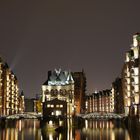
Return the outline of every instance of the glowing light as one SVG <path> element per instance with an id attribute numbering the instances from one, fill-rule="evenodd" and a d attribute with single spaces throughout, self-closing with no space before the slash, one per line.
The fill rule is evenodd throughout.
<path id="1" fill-rule="evenodd" d="M 114 131 L 112 131 L 111 136 L 111 140 L 115 140 L 115 135 Z"/>
<path id="2" fill-rule="evenodd" d="M 127 101 L 127 105 L 130 106 L 131 104 L 130 98 L 128 98 Z"/>
<path id="3" fill-rule="evenodd" d="M 59 121 L 59 125 L 62 126 L 63 122 L 64 121 Z"/>
<path id="4" fill-rule="evenodd" d="M 44 91 L 46 90 L 46 86 L 43 85 L 42 88 L 43 92 Z"/>
<path id="5" fill-rule="evenodd" d="M 85 127 L 87 130 L 88 126 L 88 120 L 85 120 Z"/>
<path id="6" fill-rule="evenodd" d="M 49 125 L 53 125 L 53 121 L 50 120 L 49 123 Z"/>
<path id="7" fill-rule="evenodd" d="M 61 115 L 61 111 L 56 110 L 56 116 L 57 116 Z"/>
<path id="8" fill-rule="evenodd" d="M 140 74 L 139 73 L 139 68 L 133 68 L 135 76 L 136 75 Z"/>
<path id="9" fill-rule="evenodd" d="M 133 45 L 134 47 L 138 46 L 137 35 L 134 35 L 133 38 Z"/>
<path id="10" fill-rule="evenodd" d="M 51 134 L 49 134 L 49 140 L 53 140 L 53 135 Z"/>
<path id="11" fill-rule="evenodd" d="M 60 108 L 63 108 L 63 105 L 60 105 Z"/>
<path id="12" fill-rule="evenodd" d="M 19 121 L 19 131 L 23 130 L 22 129 L 22 124 L 20 119 Z"/>
<path id="13" fill-rule="evenodd" d="M 128 91 L 130 91 L 130 85 L 128 85 L 127 88 Z"/>
<path id="14" fill-rule="evenodd" d="M 133 48 L 134 52 L 134 57 L 136 60 L 139 56 L 139 54 L 138 47 L 134 47 L 136 48 Z"/>
<path id="15" fill-rule="evenodd" d="M 138 104 L 139 104 L 139 95 L 137 93 L 135 96 L 135 103 Z"/>
<path id="16" fill-rule="evenodd" d="M 137 84 L 139 83 L 139 77 L 135 77 L 134 80 L 136 85 Z"/>
<path id="17" fill-rule="evenodd" d="M 135 88 L 135 92 L 139 92 L 139 85 L 135 85 L 134 88 Z"/>
<path id="18" fill-rule="evenodd" d="M 130 84 L 130 78 L 127 78 L 127 84 Z"/>
<path id="19" fill-rule="evenodd" d="M 128 95 L 129 98 L 130 96 L 130 92 L 131 91 L 127 92 L 127 94 L 126 99 Z"/>
<path id="20" fill-rule="evenodd" d="M 126 62 L 129 62 L 130 61 L 129 54 L 130 53 L 126 53 Z"/>

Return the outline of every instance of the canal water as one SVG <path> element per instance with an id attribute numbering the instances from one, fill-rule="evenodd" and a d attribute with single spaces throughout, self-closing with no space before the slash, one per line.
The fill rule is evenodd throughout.
<path id="1" fill-rule="evenodd" d="M 134 133 L 131 132 L 133 131 L 128 131 L 125 127 L 125 126 L 118 122 L 119 123 L 117 123 L 110 121 L 98 121 L 88 120 L 90 121 L 85 120 L 85 122 L 79 128 L 77 127 L 72 127 L 68 125 L 67 129 L 64 129 L 60 131 L 59 132 L 53 129 L 53 125 L 51 121 L 50 125 L 52 125 L 52 128 L 48 128 L 48 123 L 46 124 L 40 125 L 40 121 L 36 120 L 19 120 L 17 121 L 13 121 L 6 123 L 7 124 L 3 127 L 0 127 L 0 140 L 140 140 L 140 138 L 136 132 Z"/>

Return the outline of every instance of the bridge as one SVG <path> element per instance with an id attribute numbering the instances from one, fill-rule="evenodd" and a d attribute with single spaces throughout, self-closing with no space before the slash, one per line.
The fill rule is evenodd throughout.
<path id="1" fill-rule="evenodd" d="M 96 112 L 92 113 L 84 114 L 79 114 L 75 116 L 85 119 L 122 119 L 126 117 L 125 114 L 121 114 L 109 113 L 105 113 Z M 24 112 L 26 113 L 18 114 L 11 115 L 0 117 L 0 118 L 11 119 L 39 119 L 43 117 L 42 114 L 40 114 L 33 112 Z"/>
<path id="2" fill-rule="evenodd" d="M 82 118 L 85 119 L 122 119 L 126 117 L 125 114 L 121 114 L 109 113 L 99 113 L 101 112 L 97 113 L 99 112 L 93 112 L 95 113 L 82 114 L 78 114 L 77 116 Z"/>
<path id="3" fill-rule="evenodd" d="M 18 114 L 17 114 L 5 116 L 6 119 L 23 119 L 21 118 L 26 119 L 38 119 L 42 118 L 42 114 L 38 114 L 33 112 L 24 112 L 26 113 Z"/>

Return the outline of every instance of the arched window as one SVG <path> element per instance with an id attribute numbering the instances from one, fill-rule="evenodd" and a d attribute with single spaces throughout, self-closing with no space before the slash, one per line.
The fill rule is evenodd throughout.
<path id="1" fill-rule="evenodd" d="M 66 96 L 67 92 L 65 88 L 63 91 L 63 96 Z"/>
<path id="2" fill-rule="evenodd" d="M 54 96 L 54 91 L 55 90 L 51 89 L 51 96 Z"/>
<path id="3" fill-rule="evenodd" d="M 62 97 L 63 94 L 63 90 L 61 88 L 59 92 Z"/>

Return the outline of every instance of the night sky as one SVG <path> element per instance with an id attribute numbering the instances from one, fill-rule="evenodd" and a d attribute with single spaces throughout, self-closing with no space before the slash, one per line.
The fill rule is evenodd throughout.
<path id="1" fill-rule="evenodd" d="M 135 33 L 140 31 L 140 0 L 75 0 L 71 1 L 63 0 L 27 1 L 18 2 L 2 0 L 0 2 L 0 55 L 9 65 L 9 66 L 17 76 L 18 80 L 19 80 L 20 90 L 24 89 L 25 96 L 32 97 L 41 92 L 41 85 L 47 78 L 47 71 L 57 68 L 61 68 L 62 70 L 81 71 L 84 69 L 87 79 L 87 93 L 92 93 L 95 89 L 100 90 L 110 88 L 111 84 L 117 76 L 119 76 L 124 62 L 125 52 L 129 49 L 132 42 L 132 35 Z"/>

